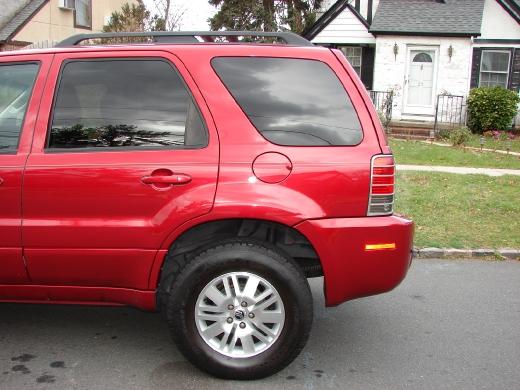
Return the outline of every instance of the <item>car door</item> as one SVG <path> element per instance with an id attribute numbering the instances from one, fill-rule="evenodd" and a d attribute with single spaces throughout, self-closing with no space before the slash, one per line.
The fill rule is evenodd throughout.
<path id="1" fill-rule="evenodd" d="M 49 285 L 103 286 L 147 289 L 150 270 L 158 249 L 169 233 L 186 221 L 209 212 L 212 206 L 216 188 L 218 167 L 218 141 L 210 114 L 197 87 L 177 57 L 167 52 L 142 48 L 141 50 L 82 51 L 56 55 L 50 71 L 30 157 L 26 168 L 23 197 L 24 217 L 23 238 L 28 271 L 34 283 Z"/>
<path id="2" fill-rule="evenodd" d="M 46 73 L 50 62 L 50 56 L 44 55 L 5 55 L 0 57 L 0 284 L 22 284 L 28 281 L 22 253 L 22 225 L 21 190 L 24 168 L 29 151 L 40 98 Z"/>

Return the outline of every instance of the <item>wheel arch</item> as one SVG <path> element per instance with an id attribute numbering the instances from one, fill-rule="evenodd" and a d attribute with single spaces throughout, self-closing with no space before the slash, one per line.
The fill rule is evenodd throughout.
<path id="1" fill-rule="evenodd" d="M 252 239 L 268 246 L 275 247 L 295 260 L 307 277 L 323 276 L 321 263 L 317 252 L 309 239 L 293 227 L 282 223 L 265 219 L 249 218 L 229 218 L 206 221 L 191 226 L 179 233 L 165 250 L 160 251 L 160 258 L 156 262 L 150 280 L 150 287 L 159 291 L 162 285 L 167 285 L 166 277 L 171 273 L 171 268 L 174 264 L 173 258 L 177 256 L 184 256 L 189 257 L 193 256 L 202 250 L 215 244 L 230 239 L 237 238 Z"/>

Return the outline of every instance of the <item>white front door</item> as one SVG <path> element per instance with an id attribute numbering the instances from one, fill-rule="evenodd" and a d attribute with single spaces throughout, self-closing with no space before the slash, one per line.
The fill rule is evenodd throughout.
<path id="1" fill-rule="evenodd" d="M 408 58 L 409 58 L 406 82 L 405 105 L 405 113 L 412 114 L 433 115 L 434 103 L 434 84 L 436 53 L 436 49 L 424 49 L 410 48 Z"/>

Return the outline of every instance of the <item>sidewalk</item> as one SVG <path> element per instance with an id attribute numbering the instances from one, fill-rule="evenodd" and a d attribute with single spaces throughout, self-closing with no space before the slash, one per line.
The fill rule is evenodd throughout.
<path id="1" fill-rule="evenodd" d="M 481 148 L 483 149 L 476 147 L 464 146 L 465 149 L 476 151 L 494 152 L 495 153 L 510 155 L 515 156 L 520 156 L 519 152 L 508 151 L 504 150 L 485 148 Z M 421 143 L 432 144 L 438 146 L 448 147 L 452 147 L 452 145 L 447 143 L 426 141 L 420 141 Z"/>
<path id="2" fill-rule="evenodd" d="M 512 169 L 481 168 L 465 167 L 436 166 L 418 165 L 409 165 L 397 164 L 396 167 L 398 171 L 415 171 L 438 172 L 460 174 L 478 174 L 492 176 L 496 176 L 511 175 L 520 176 L 520 170 Z"/>

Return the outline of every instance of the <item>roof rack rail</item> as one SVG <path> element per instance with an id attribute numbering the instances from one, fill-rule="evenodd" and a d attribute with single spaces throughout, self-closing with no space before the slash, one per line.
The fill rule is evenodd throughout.
<path id="1" fill-rule="evenodd" d="M 103 33 L 80 34 L 69 37 L 55 45 L 55 47 L 65 47 L 78 45 L 82 41 L 94 39 L 122 38 L 133 37 L 148 37 L 153 39 L 153 42 L 162 43 L 172 43 L 177 44 L 182 43 L 186 44 L 193 43 L 200 43 L 197 37 L 201 38 L 203 42 L 215 42 L 215 37 L 228 37 L 230 42 L 238 42 L 238 37 L 244 36 L 249 37 L 268 37 L 277 38 L 284 41 L 287 45 L 304 46 L 314 46 L 311 42 L 304 38 L 292 32 L 274 32 L 252 31 L 179 31 L 172 32 L 159 31 L 152 31 L 148 32 L 125 32 Z"/>

